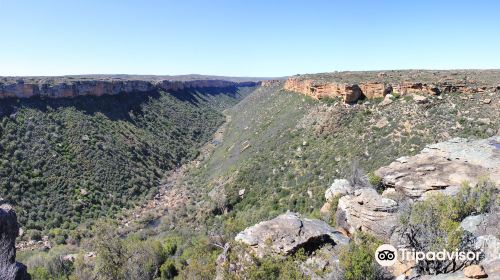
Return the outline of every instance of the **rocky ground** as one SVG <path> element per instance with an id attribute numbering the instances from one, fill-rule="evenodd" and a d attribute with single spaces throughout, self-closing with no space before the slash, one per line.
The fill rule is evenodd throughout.
<path id="1" fill-rule="evenodd" d="M 344 179 L 337 179 L 325 193 L 326 201 L 322 211 L 329 213 L 334 204 L 337 208 L 337 230 L 320 221 L 304 218 L 295 213 L 286 213 L 271 220 L 262 222 L 248 228 L 238 234 L 232 244 L 233 248 L 227 247 L 225 252 L 219 257 L 219 266 L 229 269 L 229 273 L 236 273 L 244 269 L 244 259 L 250 259 L 246 254 L 259 258 L 270 256 L 285 256 L 293 254 L 298 248 L 306 248 L 312 252 L 307 260 L 302 263 L 302 271 L 313 279 L 332 279 L 338 276 L 338 250 L 349 242 L 349 238 L 356 232 L 366 232 L 396 247 L 400 246 L 397 232 L 399 217 L 404 203 L 429 199 L 432 193 L 438 192 L 447 196 L 454 196 L 464 181 L 476 186 L 479 178 L 489 177 L 496 185 L 497 195 L 500 190 L 500 137 L 496 136 L 487 139 L 472 141 L 464 139 L 455 139 L 428 146 L 415 156 L 399 158 L 389 165 L 376 170 L 385 190 L 381 194 L 372 188 L 354 184 Z M 452 272 L 435 276 L 421 275 L 414 270 L 411 263 L 399 263 L 389 271 L 398 279 L 473 279 L 477 278 L 500 279 L 500 209 L 496 206 L 490 213 L 470 216 L 462 220 L 460 227 L 474 236 L 475 241 L 474 246 L 483 253 L 483 257 L 480 263 L 466 266 Z M 241 258 L 229 260 L 227 250 L 242 250 L 246 253 L 240 253 Z M 314 269 L 308 268 L 307 264 L 313 264 Z M 318 271 L 327 272 L 318 276 Z M 324 247 L 332 248 L 325 251 Z"/>

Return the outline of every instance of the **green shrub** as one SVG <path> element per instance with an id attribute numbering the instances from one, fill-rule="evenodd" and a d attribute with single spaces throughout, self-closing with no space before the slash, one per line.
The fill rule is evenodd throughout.
<path id="1" fill-rule="evenodd" d="M 469 215 L 480 214 L 489 211 L 494 202 L 496 189 L 495 184 L 488 179 L 480 179 L 476 187 L 471 187 L 469 183 L 465 182 L 463 183 L 461 188 L 457 195 L 452 200 L 452 219 L 456 221 L 460 221 Z"/>
<path id="2" fill-rule="evenodd" d="M 352 240 L 347 247 L 342 250 L 339 259 L 339 264 L 343 271 L 343 276 L 345 280 L 372 279 L 378 279 L 381 273 L 380 268 L 376 262 L 374 256 L 376 250 L 381 243 L 381 242 L 369 234 L 361 232 L 357 232 Z"/>
<path id="3" fill-rule="evenodd" d="M 459 226 L 462 219 L 470 215 L 474 215 L 483 213 L 489 210 L 495 198 L 495 188 L 493 184 L 487 180 L 480 180 L 479 184 L 475 187 L 471 187 L 468 183 L 464 183 L 457 195 L 452 197 L 441 194 L 435 194 L 422 201 L 416 202 L 401 215 L 401 237 L 416 250 L 421 251 L 440 251 L 444 249 L 451 251 L 457 250 L 462 251 L 475 251 L 472 237 Z M 417 269 L 423 274 L 448 273 L 451 268 L 458 269 L 468 264 L 465 262 L 459 262 L 453 261 L 427 261 L 418 263 Z"/>
<path id="4" fill-rule="evenodd" d="M 266 280 L 272 280 L 277 279 L 282 280 L 295 279 L 299 280 L 308 278 L 299 270 L 299 263 L 304 261 L 306 258 L 303 248 L 291 256 L 285 258 L 277 257 L 271 257 L 269 256 L 257 261 L 254 265 L 252 265 L 246 269 L 244 274 L 246 279 L 257 280 L 265 279 Z"/>
<path id="5" fill-rule="evenodd" d="M 178 275 L 178 271 L 175 265 L 175 261 L 171 259 L 168 259 L 165 263 L 161 265 L 160 270 L 162 280 L 163 279 L 174 279 L 174 277 Z"/>

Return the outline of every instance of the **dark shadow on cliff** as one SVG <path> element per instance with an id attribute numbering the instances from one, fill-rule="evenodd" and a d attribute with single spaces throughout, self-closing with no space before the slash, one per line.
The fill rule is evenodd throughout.
<path id="1" fill-rule="evenodd" d="M 112 120 L 120 120 L 131 121 L 130 113 L 137 115 L 142 115 L 143 105 L 152 100 L 160 98 L 162 94 L 168 94 L 182 102 L 187 102 L 194 106 L 198 107 L 202 103 L 209 106 L 216 105 L 222 100 L 231 100 L 235 103 L 243 98 L 245 94 L 240 92 L 240 88 L 236 87 L 228 87 L 226 88 L 214 88 L 192 89 L 170 92 L 162 92 L 158 91 L 126 93 L 115 95 L 91 96 L 81 96 L 70 98 L 48 98 L 36 97 L 20 99 L 18 98 L 8 98 L 0 100 L 0 118 L 6 116 L 15 117 L 18 110 L 24 107 L 35 109 L 44 112 L 51 110 L 58 110 L 59 108 L 70 107 L 89 115 L 93 115 L 100 112 Z"/>

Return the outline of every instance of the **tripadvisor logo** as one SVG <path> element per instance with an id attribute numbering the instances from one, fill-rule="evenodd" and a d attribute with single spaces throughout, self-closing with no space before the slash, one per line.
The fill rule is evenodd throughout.
<path id="1" fill-rule="evenodd" d="M 395 247 L 391 245 L 388 244 L 384 244 L 379 246 L 375 253 L 375 258 L 378 263 L 382 266 L 391 266 L 395 264 L 397 260 L 397 251 Z"/>
<path id="2" fill-rule="evenodd" d="M 424 260 L 431 261 L 435 260 L 442 261 L 448 260 L 471 261 L 480 261 L 480 252 L 471 252 L 473 251 L 465 252 L 456 250 L 451 252 L 444 250 L 437 252 L 430 251 L 428 252 L 417 251 L 413 249 L 411 250 L 406 249 L 402 248 L 398 250 L 393 246 L 388 244 L 383 244 L 378 247 L 375 253 L 375 259 L 380 265 L 385 267 L 394 265 L 398 259 L 402 262 L 411 261 L 419 262 Z"/>

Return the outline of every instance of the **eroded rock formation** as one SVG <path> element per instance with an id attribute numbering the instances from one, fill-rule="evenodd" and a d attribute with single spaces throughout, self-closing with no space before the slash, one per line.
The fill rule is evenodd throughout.
<path id="1" fill-rule="evenodd" d="M 294 254 L 299 250 L 303 248 L 307 258 L 296 263 L 300 271 L 310 279 L 334 279 L 339 274 L 338 257 L 341 248 L 349 243 L 349 239 L 322 221 L 314 219 L 307 219 L 296 213 L 287 212 L 273 219 L 259 223 L 246 229 L 238 234 L 233 242 L 226 244 L 223 251 L 217 260 L 217 279 L 227 279 L 234 275 L 242 276 L 249 266 L 256 266 L 256 259 L 261 259 L 265 257 L 271 257 L 280 258 Z"/>
<path id="2" fill-rule="evenodd" d="M 345 195 L 339 199 L 337 211 L 341 211 L 342 215 L 337 215 L 338 219 L 343 216 L 344 220 L 338 220 L 337 223 L 351 234 L 357 230 L 367 232 L 382 240 L 388 240 L 398 223 L 398 206 L 397 202 L 389 198 L 383 197 L 377 193 L 375 189 L 367 188 L 355 190 L 353 195 Z"/>
<path id="3" fill-rule="evenodd" d="M 360 87 L 356 84 L 338 83 L 332 82 L 324 83 L 320 83 L 314 80 L 302 80 L 294 78 L 289 78 L 284 85 L 285 90 L 298 92 L 312 97 L 318 99 L 327 97 L 331 98 L 336 97 L 342 97 L 345 103 L 351 103 L 355 102 L 362 96 L 362 92 Z"/>
<path id="4" fill-rule="evenodd" d="M 400 158 L 389 165 L 376 170 L 376 174 L 380 176 L 384 185 L 390 188 L 394 188 L 399 192 L 410 198 L 415 199 L 425 198 L 424 193 L 425 195 L 435 192 L 443 192 L 447 194 L 452 194 L 458 191 L 463 182 L 468 182 L 473 185 L 477 183 L 479 178 L 489 177 L 490 180 L 496 183 L 498 188 L 500 188 L 500 137 L 496 136 L 488 139 L 478 140 L 472 141 L 458 138 L 443 142 L 427 146 L 421 153 L 411 157 L 406 157 Z"/>
<path id="5" fill-rule="evenodd" d="M 417 70 L 413 71 L 366 72 L 338 72 L 309 75 L 300 75 L 288 78 L 283 86 L 285 90 L 297 92 L 319 99 L 327 97 L 342 97 L 346 103 L 354 103 L 360 98 L 365 97 L 368 99 L 381 98 L 391 93 L 395 93 L 403 95 L 410 94 L 431 95 L 454 92 L 466 93 L 491 92 L 498 91 L 497 78 L 478 81 L 469 77 L 475 77 L 479 79 L 484 75 L 489 77 L 488 71 L 465 72 L 461 71 L 424 71 Z M 497 75 L 497 71 L 490 74 Z"/>
<path id="6" fill-rule="evenodd" d="M 15 261 L 16 254 L 15 241 L 19 233 L 19 226 L 16 214 L 10 205 L 2 203 L 1 198 L 0 199 L 0 279 L 5 280 L 21 280 L 30 279 L 26 267 L 22 264 Z"/>
<path id="7" fill-rule="evenodd" d="M 257 257 L 263 257 L 267 255 L 289 255 L 301 248 L 311 251 L 328 243 L 335 245 L 339 244 L 344 245 L 348 243 L 348 238 L 333 229 L 323 221 L 311 219 L 303 218 L 299 214 L 288 212 L 268 221 L 264 221 L 246 229 L 238 234 L 235 238 L 236 242 L 241 242 L 249 246 Z"/>

